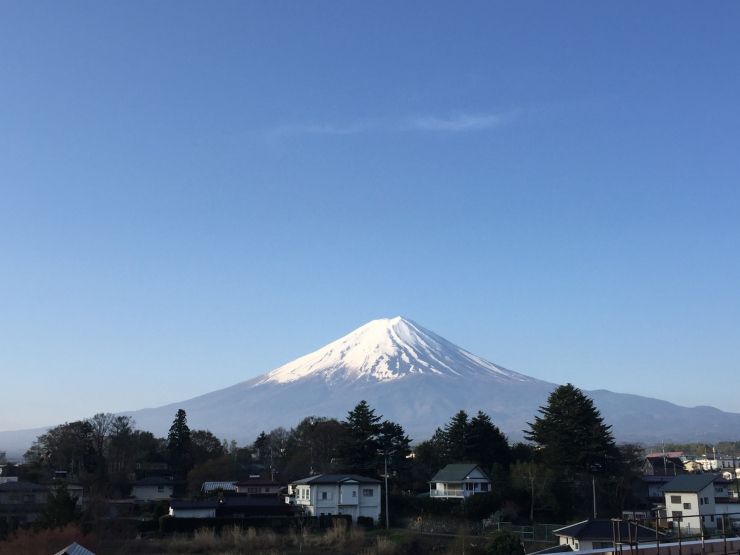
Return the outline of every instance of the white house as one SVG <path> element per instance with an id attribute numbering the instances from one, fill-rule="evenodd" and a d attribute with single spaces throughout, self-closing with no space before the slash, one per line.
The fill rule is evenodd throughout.
<path id="1" fill-rule="evenodd" d="M 437 473 L 432 479 L 430 483 L 430 496 L 434 498 L 457 498 L 464 499 L 479 493 L 489 493 L 491 490 L 491 482 L 489 478 L 478 465 L 468 463 L 461 464 L 449 464 Z"/>
<path id="2" fill-rule="evenodd" d="M 144 501 L 142 502 L 153 501 L 167 500 L 172 497 L 174 490 L 174 485 L 173 480 L 166 477 L 148 477 L 132 483 L 132 495 L 136 501 Z"/>
<path id="3" fill-rule="evenodd" d="M 289 485 L 290 500 L 305 510 L 307 514 L 314 516 L 329 515 L 351 515 L 354 522 L 359 517 L 371 517 L 375 523 L 379 521 L 381 509 L 381 482 L 375 479 L 352 474 L 322 474 L 298 480 Z"/>
<path id="4" fill-rule="evenodd" d="M 717 512 L 716 505 L 716 492 L 714 483 L 717 476 L 709 474 L 677 476 L 663 488 L 667 516 L 672 520 L 674 528 L 679 527 L 684 534 L 699 534 L 702 529 L 717 529 L 717 524 L 715 516 Z"/>

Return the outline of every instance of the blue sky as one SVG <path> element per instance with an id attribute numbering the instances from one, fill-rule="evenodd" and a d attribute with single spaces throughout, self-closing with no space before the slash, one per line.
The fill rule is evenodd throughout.
<path id="1" fill-rule="evenodd" d="M 166 404 L 248 379 L 325 344 L 373 318 L 404 315 L 469 350 L 506 367 L 549 381 L 644 394 L 691 406 L 705 404 L 740 412 L 740 107 L 740 4 L 733 2 L 549 2 L 35 2 L 1 3 L 0 7 L 0 430 L 51 424 L 92 414 Z"/>

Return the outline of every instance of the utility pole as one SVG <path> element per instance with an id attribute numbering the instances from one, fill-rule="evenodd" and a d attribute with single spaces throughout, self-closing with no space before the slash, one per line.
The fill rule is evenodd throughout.
<path id="1" fill-rule="evenodd" d="M 595 475 L 592 475 L 592 484 L 593 506 L 593 517 L 595 521 L 597 518 L 596 500 L 595 479 Z"/>
<path id="2" fill-rule="evenodd" d="M 387 453 L 384 453 L 384 469 L 385 491 L 385 513 L 386 529 L 389 529 L 389 514 L 388 509 L 389 505 L 388 498 L 388 478 L 387 457 Z"/>

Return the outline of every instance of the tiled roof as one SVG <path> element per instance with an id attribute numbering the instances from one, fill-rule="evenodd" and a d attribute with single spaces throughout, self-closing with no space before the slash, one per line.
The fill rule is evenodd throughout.
<path id="1" fill-rule="evenodd" d="M 231 481 L 208 481 L 203 483 L 201 489 L 204 492 L 210 492 L 219 490 L 228 491 L 236 491 L 236 486 L 235 482 Z"/>

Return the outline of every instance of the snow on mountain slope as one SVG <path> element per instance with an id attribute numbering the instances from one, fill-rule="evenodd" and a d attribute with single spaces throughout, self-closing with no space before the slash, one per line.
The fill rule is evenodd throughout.
<path id="1" fill-rule="evenodd" d="M 294 426 L 307 416 L 343 417 L 363 398 L 383 417 L 401 424 L 409 435 L 416 440 L 428 438 L 454 414 L 461 409 L 473 414 L 482 409 L 513 440 L 518 440 L 556 385 L 505 369 L 470 353 L 411 321 L 397 317 L 372 321 L 318 350 L 253 379 L 176 403 L 126 413 L 134 417 L 138 428 L 165 436 L 177 409 L 186 409 L 190 426 L 196 429 L 208 429 L 218 436 L 235 440 L 242 444 L 252 442 L 260 431 Z M 732 431 L 740 428 L 740 414 L 728 413 L 707 407 L 683 407 L 655 399 L 606 391 L 587 392 L 619 441 L 712 441 L 737 439 Z M 0 450 L 22 455 L 39 430 L 0 431 Z"/>
<path id="2" fill-rule="evenodd" d="M 530 382 L 534 379 L 493 364 L 462 349 L 421 326 L 399 316 L 391 319 L 374 320 L 318 350 L 297 359 L 268 373 L 254 383 L 253 387 L 269 383 L 285 384 L 312 377 L 320 377 L 330 383 L 341 381 L 392 381 L 416 374 L 456 376 L 462 378 L 487 376 L 509 381 Z"/>

